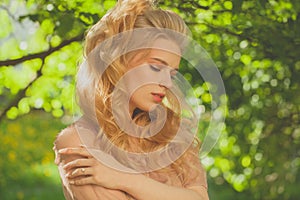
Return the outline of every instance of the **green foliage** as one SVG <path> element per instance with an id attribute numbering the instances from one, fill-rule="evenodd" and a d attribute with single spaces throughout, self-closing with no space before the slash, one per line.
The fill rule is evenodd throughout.
<path id="1" fill-rule="evenodd" d="M 61 123 L 61 121 L 53 118 L 50 114 L 39 112 L 34 112 L 27 116 L 23 116 L 14 121 L 7 120 L 3 120 L 0 126 L 1 140 L 2 142 L 0 150 L 1 159 L 0 162 L 0 170 L 2 174 L 0 181 L 0 199 L 6 200 L 13 199 L 53 199 L 53 197 L 64 199 L 56 165 L 54 163 L 54 152 L 51 150 L 53 146 L 53 142 L 56 135 L 65 125 Z"/>
<path id="2" fill-rule="evenodd" d="M 300 176 L 298 172 L 300 164 L 300 115 L 300 58 L 300 2 L 296 0 L 250 0 L 246 1 L 236 0 L 203 0 L 197 1 L 187 0 L 161 1 L 159 3 L 161 7 L 171 9 L 184 18 L 197 42 L 206 49 L 218 66 L 225 84 L 228 102 L 226 128 L 214 150 L 203 161 L 208 170 L 211 199 L 296 199 L 299 194 L 297 187 L 300 183 Z M 28 113 L 33 109 L 42 109 L 58 117 L 71 115 L 79 109 L 73 109 L 71 97 L 74 93 L 74 79 L 77 63 L 82 54 L 80 41 L 85 30 L 98 20 L 108 9 L 114 5 L 115 1 L 101 1 L 83 0 L 65 1 L 54 0 L 48 1 L 17 0 L 1 2 L 0 13 L 1 22 L 0 37 L 0 112 L 4 112 L 1 119 L 6 118 L 14 119 Z M 194 87 L 196 95 L 208 111 L 211 99 L 207 86 L 195 71 L 190 71 L 188 62 L 183 63 L 181 71 Z M 13 132 L 16 137 L 26 133 L 21 129 Z M 25 56 L 40 53 L 33 58 Z M 26 58 L 18 62 L 17 58 Z M 63 45 L 54 51 L 50 50 Z M 204 126 L 199 129 L 205 130 Z"/>

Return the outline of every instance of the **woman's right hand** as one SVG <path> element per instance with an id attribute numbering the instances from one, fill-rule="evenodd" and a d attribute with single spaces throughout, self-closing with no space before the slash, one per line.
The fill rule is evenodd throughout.
<path id="1" fill-rule="evenodd" d="M 120 180 L 126 173 L 115 170 L 106 166 L 93 157 L 87 150 L 87 149 L 83 147 L 81 148 L 67 148 L 59 150 L 59 154 L 64 155 L 76 155 L 81 157 L 65 164 L 63 167 L 66 172 L 66 177 L 69 181 L 70 184 L 79 185 L 85 185 L 92 184 L 101 186 L 106 188 L 113 189 L 121 189 L 121 184 Z"/>

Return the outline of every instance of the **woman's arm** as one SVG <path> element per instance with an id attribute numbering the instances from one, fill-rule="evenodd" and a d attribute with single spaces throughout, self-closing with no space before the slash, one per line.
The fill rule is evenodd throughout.
<path id="1" fill-rule="evenodd" d="M 64 193 L 67 200 L 74 200 L 72 199 L 81 200 L 117 200 L 126 199 L 126 195 L 121 191 L 108 189 L 98 185 L 83 185 L 79 186 L 79 185 L 70 184 L 66 176 L 66 171 L 62 168 L 65 164 L 79 159 L 83 159 L 88 158 L 84 156 L 79 154 L 75 155 L 63 155 L 58 153 L 60 149 L 69 148 L 81 148 L 81 142 L 76 131 L 75 127 L 71 126 L 62 131 L 58 136 L 54 144 L 54 149 L 56 153 L 56 163 L 58 166 L 60 172 L 61 180 L 62 180 Z"/>
<path id="2" fill-rule="evenodd" d="M 124 191 L 139 200 L 170 200 L 180 200 L 184 199 L 195 200 L 209 200 L 206 188 L 202 186 L 193 186 L 189 188 L 184 188 L 172 186 L 167 185 L 152 179 L 140 174 L 133 174 L 121 172 L 110 168 L 104 165 L 95 159 L 91 157 L 86 159 L 78 159 L 71 162 L 67 163 L 64 167 L 69 173 L 68 177 L 71 184 L 78 185 L 85 185 L 94 184 L 102 186 L 107 188 L 120 190 Z M 69 148 L 59 151 L 63 155 L 80 155 L 85 157 L 89 157 L 89 152 L 84 148 Z M 88 175 L 87 177 L 82 175 Z"/>
<path id="3" fill-rule="evenodd" d="M 206 188 L 199 186 L 194 186 L 188 189 L 186 188 L 182 188 L 173 186 L 169 186 L 147 177 L 142 175 L 129 174 L 125 174 L 121 180 L 120 178 L 120 189 L 125 191 L 133 196 L 137 199 L 142 200 L 180 200 L 184 199 L 195 200 L 209 200 Z"/>

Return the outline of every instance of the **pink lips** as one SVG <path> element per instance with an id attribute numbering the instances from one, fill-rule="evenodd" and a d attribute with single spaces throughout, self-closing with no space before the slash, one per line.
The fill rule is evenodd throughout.
<path id="1" fill-rule="evenodd" d="M 161 93 L 151 93 L 153 96 L 154 101 L 159 103 L 162 102 L 162 101 L 165 96 L 165 94 Z"/>

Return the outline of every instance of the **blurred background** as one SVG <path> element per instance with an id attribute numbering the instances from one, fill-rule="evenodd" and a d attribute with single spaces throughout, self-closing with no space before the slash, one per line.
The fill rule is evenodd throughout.
<path id="1" fill-rule="evenodd" d="M 205 49 L 215 62 L 222 76 L 226 88 L 227 98 L 226 126 L 213 150 L 202 160 L 207 170 L 210 196 L 212 200 L 252 199 L 257 200 L 266 199 L 295 200 L 300 198 L 300 120 L 300 1 L 296 0 L 178 0 L 168 1 L 160 0 L 158 6 L 177 12 L 184 19 L 191 30 L 194 39 Z M 0 150 L 0 200 L 64 199 L 57 170 L 54 164 L 53 142 L 57 134 L 73 120 L 72 115 L 78 111 L 73 101 L 75 76 L 78 64 L 82 59 L 82 43 L 85 31 L 96 22 L 114 5 L 116 1 L 94 0 L 1 0 L 0 7 Z M 203 82 L 197 73 L 191 72 L 187 66 L 183 65 L 180 71 L 192 85 L 196 95 L 208 113 L 211 100 L 208 83 Z M 199 131 L 205 131 L 205 126 Z"/>

